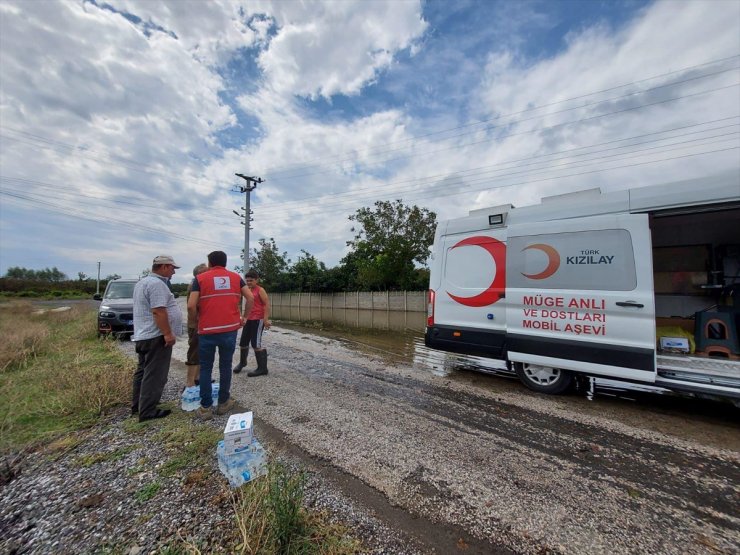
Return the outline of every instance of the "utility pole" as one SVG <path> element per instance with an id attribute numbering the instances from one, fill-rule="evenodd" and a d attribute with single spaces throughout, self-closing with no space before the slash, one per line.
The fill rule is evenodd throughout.
<path id="1" fill-rule="evenodd" d="M 250 192 L 263 182 L 262 178 L 251 177 L 237 172 L 235 175 L 245 180 L 245 185 L 241 185 L 237 186 L 239 190 L 238 192 L 245 193 L 244 221 L 243 224 L 245 226 L 244 245 L 244 274 L 249 270 L 249 230 L 252 228 L 250 222 L 254 219 L 251 217 L 252 213 L 250 206 Z M 238 212 L 234 211 L 235 214 L 241 216 Z"/>
<path id="2" fill-rule="evenodd" d="M 96 296 L 100 294 L 100 273 L 101 263 L 99 260 L 97 263 L 98 268 L 97 273 Z"/>

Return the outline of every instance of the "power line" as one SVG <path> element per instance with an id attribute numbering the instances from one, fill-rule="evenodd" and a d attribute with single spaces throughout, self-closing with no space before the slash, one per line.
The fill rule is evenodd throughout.
<path id="1" fill-rule="evenodd" d="M 500 178 L 524 174 L 539 175 L 530 171 L 512 171 L 530 166 L 548 164 L 562 160 L 570 160 L 575 157 L 592 156 L 596 154 L 658 142 L 736 127 L 736 124 L 721 126 L 622 146 L 573 154 L 573 152 L 599 146 L 632 140 L 682 129 L 696 127 L 735 118 L 738 116 L 732 117 L 646 134 L 614 140 L 592 145 L 515 160 L 504 161 L 490 166 L 484 166 L 452 173 L 404 181 L 412 183 L 411 187 L 398 189 L 394 184 L 367 189 L 376 199 L 379 192 L 387 192 L 393 196 L 405 193 L 414 193 L 417 189 L 415 184 L 439 177 L 446 178 L 446 182 L 454 178 L 467 179 L 467 186 L 487 180 L 493 177 Z M 658 149 L 678 150 L 670 147 L 688 148 L 686 146 L 703 146 L 708 143 L 700 143 L 709 139 L 727 137 L 738 133 L 725 133 L 690 140 L 670 143 L 586 160 L 584 164 L 576 165 L 574 161 L 548 167 L 534 168 L 539 174 L 567 167 L 575 168 L 591 164 L 598 161 L 616 157 L 631 159 L 627 155 Z M 345 196 L 345 199 L 335 199 L 330 203 L 322 202 L 320 206 L 308 206 L 302 201 L 300 213 L 309 214 L 315 210 L 327 211 L 331 212 L 331 208 L 337 207 L 341 211 L 345 211 L 348 204 L 362 200 L 364 195 L 354 191 Z M 263 213 L 270 214 L 291 209 L 291 202 L 274 205 L 262 205 Z M 41 184 L 46 187 L 58 189 L 57 185 L 20 178 L 10 178 L 6 176 L 0 176 L 1 179 L 28 183 Z M 441 183 L 418 193 L 428 192 L 450 186 L 446 183 Z M 26 195 L 22 197 L 31 200 L 28 192 L 10 188 L 11 192 Z M 568 156 L 546 160 L 537 160 L 560 154 L 572 153 Z M 528 163 L 518 164 L 506 168 L 501 166 L 530 161 Z M 223 225 L 222 221 L 211 220 L 214 224 Z M 109 202 L 120 202 L 126 204 L 134 204 L 111 199 Z M 313 205 L 320 201 L 321 197 L 315 197 Z M 497 176 L 493 175 L 504 171 L 511 172 Z M 96 197 L 81 195 L 90 198 L 100 200 Z M 63 192 L 69 196 L 75 193 Z M 172 214 L 168 212 L 167 217 L 172 218 Z M 142 210 L 137 210 L 136 214 L 141 214 Z M 160 214 L 147 212 L 154 215 Z"/>
<path id="2" fill-rule="evenodd" d="M 740 82 L 734 84 L 680 96 L 622 109 L 557 124 L 550 126 L 496 136 L 468 143 L 464 145 L 454 145 L 413 155 L 403 156 L 376 161 L 375 164 L 394 162 L 417 156 L 425 155 L 427 156 L 441 153 L 491 142 L 511 137 L 537 133 L 547 130 L 552 130 L 569 125 L 590 121 L 617 114 L 624 113 L 644 108 L 715 92 L 739 86 Z M 326 171 L 303 174 L 303 176 L 333 173 L 333 170 L 326 170 Z"/>
<path id="3" fill-rule="evenodd" d="M 56 196 L 69 196 L 74 197 L 76 202 L 85 203 L 83 200 L 77 200 L 81 197 L 104 203 L 127 205 L 136 208 L 136 214 L 142 214 L 161 215 L 158 213 L 139 209 L 142 208 L 151 208 L 151 202 L 145 203 L 130 201 L 119 199 L 109 199 L 72 191 L 61 190 L 59 186 L 50 183 L 22 178 L 0 175 L 0 181 L 15 183 L 21 185 L 25 184 L 32 185 L 37 188 L 54 190 Z M 222 226 L 227 224 L 222 220 L 205 218 L 200 218 L 200 221 Z M 21 190 L 6 187 L 4 189 L 25 194 L 35 194 L 25 190 Z M 167 214 L 167 218 L 185 219 L 185 218 L 171 214 L 171 212 Z M 194 211 L 211 213 L 213 212 L 198 208 L 193 208 Z"/>
<path id="4" fill-rule="evenodd" d="M 96 223 L 102 223 L 108 225 L 112 222 L 120 225 L 138 230 L 149 231 L 154 233 L 167 235 L 179 239 L 211 246 L 223 246 L 223 243 L 218 243 L 187 236 L 164 229 L 156 227 L 135 224 L 115 218 L 107 217 L 104 219 L 83 214 L 71 211 L 67 208 L 45 201 L 28 197 L 22 194 L 15 193 L 0 189 L 0 194 L 35 204 L 44 205 L 50 210 L 59 213 L 79 219 L 86 220 Z M 227 245 L 228 247 L 237 248 L 232 245 Z"/>
<path id="5" fill-rule="evenodd" d="M 417 184 L 431 180 L 473 177 L 478 173 L 489 173 L 497 168 L 504 170 L 514 169 L 500 167 L 510 164 L 554 156 L 560 154 L 566 154 L 590 148 L 607 145 L 699 126 L 725 121 L 739 117 L 738 115 L 687 126 L 682 126 L 657 132 L 633 136 L 575 148 L 522 158 L 502 161 L 492 165 L 482 166 L 461 171 L 396 181 L 389 184 L 358 189 L 344 193 L 324 195 L 307 199 L 301 199 L 280 203 L 262 204 L 259 209 L 265 213 L 272 213 L 279 210 L 289 209 L 295 205 L 305 206 L 307 202 L 311 204 L 321 202 L 322 208 L 343 200 L 350 201 L 357 198 L 362 198 L 369 194 L 377 195 L 378 191 L 386 191 L 390 194 L 402 192 L 410 188 L 399 188 L 395 186 L 406 183 L 411 183 L 410 189 L 413 190 Z M 599 151 L 593 151 L 580 154 L 571 154 L 571 156 L 582 156 L 654 142 L 658 142 L 735 126 L 738 124 L 733 124 L 729 126 L 724 126 L 647 141 L 643 143 L 636 143 Z M 323 199 L 329 199 L 329 204 Z"/>
<path id="6" fill-rule="evenodd" d="M 474 126 L 478 126 L 502 119 L 534 111 L 609 91 L 625 87 L 642 82 L 693 69 L 739 57 L 740 54 L 727 58 L 690 67 L 660 75 L 591 93 L 570 98 L 487 119 L 444 130 L 410 138 L 365 150 L 353 151 L 357 153 L 368 152 L 372 155 L 390 153 L 402 150 L 408 147 L 377 152 L 373 154 L 373 151 L 389 146 L 418 140 L 418 139 Z M 719 70 L 712 73 L 687 78 L 683 80 L 672 82 L 610 98 L 595 101 L 591 103 L 572 107 L 561 110 L 505 123 L 509 125 L 542 117 L 588 107 L 607 102 L 611 102 L 631 96 L 648 93 L 663 88 L 675 86 L 684 83 L 718 75 L 739 69 L 738 66 Z M 275 179 L 289 179 L 313 174 L 299 174 L 281 177 L 274 175 L 291 171 L 290 169 L 282 170 L 278 168 L 265 170 Z M 293 168 L 308 167 L 315 165 L 319 167 L 326 166 L 321 164 L 313 164 L 310 160 L 307 164 L 292 165 Z M 334 164 L 355 160 L 355 156 L 338 160 Z M 346 154 L 341 154 L 324 158 L 315 159 L 316 161 L 329 160 Z M 457 138 L 468 133 L 445 138 Z M 498 127 L 492 125 L 488 130 Z"/>
<path id="7" fill-rule="evenodd" d="M 92 160 L 110 165 L 111 160 L 119 160 L 120 164 L 112 164 L 115 166 L 122 167 L 129 170 L 162 178 L 171 179 L 171 175 L 154 169 L 144 169 L 150 167 L 135 160 L 128 159 L 114 154 L 106 153 L 99 153 L 107 159 L 98 156 L 94 156 L 83 153 L 90 152 L 97 153 L 97 151 L 69 143 L 59 141 L 30 133 L 7 126 L 0 125 L 0 129 L 4 129 L 27 137 L 34 141 L 45 143 L 49 146 L 39 145 L 17 137 L 10 136 L 0 133 L 0 137 L 45 150 L 54 150 L 57 148 L 63 148 L 69 151 L 77 151 L 75 155 L 81 158 Z M 188 182 L 199 187 L 203 183 L 201 182 L 185 178 L 180 178 L 178 182 Z M 221 182 L 221 184 L 230 185 L 225 182 Z M 212 180 L 204 176 L 203 179 Z"/>
<path id="8" fill-rule="evenodd" d="M 511 174 L 507 174 L 491 177 L 483 177 L 467 183 L 465 188 L 459 188 L 450 192 L 449 186 L 446 182 L 420 191 L 416 194 L 410 190 L 408 195 L 392 195 L 396 198 L 401 198 L 405 200 L 416 200 L 443 197 L 459 194 L 466 194 L 484 191 L 490 188 L 499 188 L 495 185 L 491 185 L 480 188 L 469 188 L 469 185 L 483 182 L 490 183 L 492 179 L 498 179 L 514 176 L 525 172 L 516 172 Z M 603 168 L 603 172 L 608 169 L 618 169 L 641 166 L 652 163 L 656 163 L 689 157 L 735 150 L 740 147 L 727 148 L 695 153 L 624 165 L 613 168 Z M 347 210 L 346 206 L 353 201 L 349 200 L 343 205 L 336 205 L 345 207 L 338 210 L 332 210 L 333 206 L 304 207 L 295 209 L 296 214 L 304 215 L 332 213 Z M 555 175 L 540 179 L 519 181 L 512 184 L 502 185 L 506 187 L 517 185 L 525 185 L 555 179 L 584 175 L 597 172 L 602 170 L 596 170 L 592 172 L 584 172 L 559 176 Z M 561 169 L 585 167 L 599 161 L 597 158 L 585 164 L 577 165 L 572 164 Z M 546 169 L 547 173 L 553 169 Z M 624 159 L 634 159 L 634 157 Z"/>
<path id="9" fill-rule="evenodd" d="M 635 81 L 534 107 L 505 115 L 478 121 L 386 144 L 366 151 L 371 152 L 385 147 L 407 142 L 418 141 L 418 139 L 485 124 L 490 122 L 560 104 L 652 80 L 693 70 L 715 64 L 719 64 L 740 57 L 740 54 L 715 60 Z M 136 160 L 53 139 L 8 126 L 0 125 L 0 129 L 4 129 L 42 143 L 46 143 L 52 148 L 56 146 L 70 150 L 100 154 L 110 159 L 119 160 L 126 169 L 169 179 L 170 175 L 154 169 Z M 517 121 L 508 123 L 508 125 L 576 109 L 581 109 L 592 105 L 610 101 L 684 83 L 689 81 L 702 79 L 738 69 L 734 67 L 719 70 L 714 72 L 677 81 L 607 99 L 596 101 L 592 103 Z M 77 153 L 81 157 L 103 162 L 109 161 L 95 156 Z M 41 148 L 45 148 L 14 137 L 0 135 L 6 138 Z M 283 177 L 283 179 L 291 179 L 318 174 L 315 172 Z M 180 177 L 179 181 L 200 185 L 200 182 Z M 402 149 L 390 149 L 377 154 L 389 154 Z M 270 171 L 274 173 L 290 171 L 277 168 Z M 341 153 L 324 159 L 330 159 L 346 155 Z M 310 163 L 297 166 L 306 168 Z M 403 157 L 385 161 L 392 161 L 405 158 Z M 460 134 L 450 138 L 455 138 L 464 135 Z M 226 185 L 232 185 L 225 182 L 219 183 Z M 331 173 L 327 171 L 318 173 Z M 345 161 L 354 159 L 350 158 Z"/>

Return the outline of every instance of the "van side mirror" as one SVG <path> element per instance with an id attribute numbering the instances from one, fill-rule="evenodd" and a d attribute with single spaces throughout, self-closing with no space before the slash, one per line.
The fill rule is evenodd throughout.
<path id="1" fill-rule="evenodd" d="M 179 296 L 179 293 L 175 293 L 177 292 L 173 293 L 174 298 L 179 298 L 180 294 Z"/>
<path id="2" fill-rule="evenodd" d="M 99 301 L 103 300 L 102 299 L 102 295 L 97 293 L 93 295 L 93 299 Z"/>

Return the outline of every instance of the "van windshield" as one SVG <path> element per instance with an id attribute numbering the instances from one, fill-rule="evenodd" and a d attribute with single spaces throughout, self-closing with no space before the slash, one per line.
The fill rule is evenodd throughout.
<path id="1" fill-rule="evenodd" d="M 136 283 L 130 282 L 123 282 L 121 283 L 110 283 L 106 291 L 105 298 L 114 299 L 118 299 L 133 298 L 133 290 Z"/>

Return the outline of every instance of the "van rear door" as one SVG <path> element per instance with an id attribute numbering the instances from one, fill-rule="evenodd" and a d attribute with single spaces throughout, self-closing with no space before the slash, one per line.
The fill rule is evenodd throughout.
<path id="1" fill-rule="evenodd" d="M 513 225 L 508 228 L 506 308 L 508 358 L 512 361 L 647 382 L 655 381 L 655 317 L 651 241 L 648 216 L 626 214 L 601 216 Z"/>
<path id="2" fill-rule="evenodd" d="M 504 346 L 506 335 L 504 297 L 505 283 L 506 229 L 499 228 L 447 235 L 441 235 L 435 239 L 435 264 L 432 268 L 431 286 L 435 293 L 433 310 L 434 314 L 434 325 L 427 328 L 426 345 L 438 349 L 493 358 L 503 358 Z"/>

